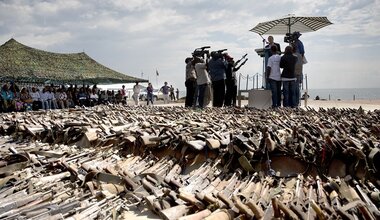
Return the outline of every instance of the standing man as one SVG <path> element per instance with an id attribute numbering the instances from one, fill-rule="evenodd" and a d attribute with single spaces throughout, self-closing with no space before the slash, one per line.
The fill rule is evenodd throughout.
<path id="1" fill-rule="evenodd" d="M 125 85 L 122 85 L 121 93 L 122 99 L 123 100 L 125 101 L 123 101 L 126 105 L 127 103 L 127 99 L 126 94 Z"/>
<path id="2" fill-rule="evenodd" d="M 177 87 L 176 92 L 176 100 L 179 100 L 179 89 Z"/>
<path id="3" fill-rule="evenodd" d="M 265 47 L 265 68 L 266 68 L 268 64 L 268 60 L 273 54 L 271 50 L 272 45 L 273 46 L 276 46 L 276 53 L 280 55 L 281 53 L 281 49 L 280 44 L 274 42 L 274 40 L 273 36 L 268 36 L 267 40 L 268 40 L 267 44 L 268 43 Z M 266 85 L 266 89 L 270 89 L 270 86 L 268 81 L 264 84 Z M 268 76 L 266 76 L 266 79 L 268 79 Z"/>
<path id="4" fill-rule="evenodd" d="M 284 107 L 292 107 L 292 108 L 296 107 L 295 94 L 296 85 L 295 66 L 297 61 L 297 57 L 293 56 L 293 49 L 290 45 L 285 48 L 285 53 L 281 58 L 280 63 L 280 67 L 283 68 L 281 78 L 283 86 L 283 93 L 284 97 L 283 104 Z"/>
<path id="5" fill-rule="evenodd" d="M 281 106 L 281 73 L 280 66 L 281 56 L 277 54 L 277 48 L 274 44 L 271 48 L 271 51 L 273 55 L 268 59 L 268 64 L 266 68 L 267 83 L 268 82 L 269 83 L 272 95 L 272 108 L 276 108 Z"/>
<path id="6" fill-rule="evenodd" d="M 154 100 L 153 93 L 153 87 L 151 83 L 148 83 L 148 87 L 146 88 L 147 94 L 147 106 L 149 105 L 149 101 L 151 101 L 152 106 L 153 104 L 153 98 Z"/>
<path id="7" fill-rule="evenodd" d="M 205 103 L 205 95 L 207 86 L 209 85 L 211 81 L 210 80 L 209 74 L 207 70 L 207 63 L 202 59 L 197 57 L 193 60 L 197 76 L 198 94 L 198 102 L 199 108 L 203 108 L 205 107 L 207 103 Z"/>
<path id="8" fill-rule="evenodd" d="M 169 92 L 170 88 L 167 84 L 169 83 L 165 82 L 164 81 L 164 86 L 162 86 L 160 90 L 163 94 L 164 104 L 168 104 L 169 102 Z"/>
<path id="9" fill-rule="evenodd" d="M 186 79 L 185 84 L 186 88 L 186 92 L 185 107 L 192 107 L 193 105 L 196 87 L 196 75 L 194 67 L 192 64 L 192 62 L 193 58 L 189 57 L 185 59 L 186 67 Z"/>
<path id="10" fill-rule="evenodd" d="M 170 90 L 168 91 L 170 91 L 170 95 L 168 96 L 170 96 L 170 100 L 173 101 L 175 101 L 174 88 L 171 84 L 170 86 Z"/>
<path id="11" fill-rule="evenodd" d="M 140 105 L 139 104 L 139 97 L 141 86 L 140 88 L 139 82 L 136 81 L 136 83 L 133 88 L 133 94 L 132 96 L 136 106 Z"/>
<path id="12" fill-rule="evenodd" d="M 299 32 L 294 32 L 293 35 L 293 37 L 295 40 L 292 46 L 293 46 L 293 50 L 294 54 L 298 59 L 295 68 L 295 72 L 297 80 L 296 81 L 296 89 L 295 93 L 296 105 L 299 106 L 300 104 L 300 92 L 301 86 L 303 79 L 303 72 L 304 56 L 305 52 L 303 43 L 299 39 L 299 38 L 302 34 Z"/>
<path id="13" fill-rule="evenodd" d="M 234 90 L 235 80 L 233 74 L 234 65 L 235 63 L 233 57 L 232 57 L 227 54 L 224 55 L 226 62 L 227 60 L 226 77 L 225 83 L 226 85 L 226 91 L 224 103 L 225 106 L 231 106 L 234 93 L 233 88 Z"/>
<path id="14" fill-rule="evenodd" d="M 224 100 L 225 96 L 225 83 L 226 75 L 227 63 L 224 61 L 223 56 L 221 53 L 213 51 L 212 53 L 211 51 L 211 59 L 208 64 L 208 67 L 212 83 L 213 93 L 213 106 L 216 107 L 223 107 Z"/>

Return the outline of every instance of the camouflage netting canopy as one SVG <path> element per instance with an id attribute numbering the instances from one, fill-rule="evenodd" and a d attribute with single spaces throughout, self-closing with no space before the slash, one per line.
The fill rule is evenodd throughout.
<path id="1" fill-rule="evenodd" d="M 115 71 L 100 64 L 83 52 L 81 53 L 75 53 L 65 54 L 48 52 L 29 47 L 20 43 L 13 39 L 11 39 L 4 44 L 0 46 L 0 81 L 8 81 L 12 80 L 17 82 L 32 83 L 67 83 L 80 84 L 84 83 L 89 84 L 107 84 L 141 82 L 147 82 L 147 80 L 129 76 Z"/>

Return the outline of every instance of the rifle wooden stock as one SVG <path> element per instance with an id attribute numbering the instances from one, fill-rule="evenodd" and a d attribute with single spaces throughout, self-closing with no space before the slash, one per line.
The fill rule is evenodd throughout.
<path id="1" fill-rule="evenodd" d="M 279 210 L 281 210 L 285 215 L 287 219 L 289 219 L 294 220 L 299 219 L 297 215 L 288 207 L 286 206 L 280 201 L 276 199 L 276 202 L 278 206 Z"/>
<path id="2" fill-rule="evenodd" d="M 241 213 L 245 214 L 247 217 L 251 218 L 255 215 L 254 214 L 245 204 L 244 205 L 238 196 L 237 195 L 233 195 L 232 197 L 232 201 L 233 201 L 236 207 L 240 212 Z"/>
<path id="3" fill-rule="evenodd" d="M 314 200 L 311 200 L 310 203 L 311 206 L 316 213 L 317 216 L 319 220 L 327 220 L 328 217 L 327 216 L 323 211 L 316 203 Z"/>
<path id="4" fill-rule="evenodd" d="M 165 176 L 164 181 L 169 184 L 173 177 L 179 175 L 182 171 L 182 169 L 180 165 L 179 164 L 175 164 L 167 175 Z"/>
<path id="5" fill-rule="evenodd" d="M 125 181 L 125 185 L 126 184 L 128 189 L 132 191 L 135 191 L 139 186 L 138 184 L 133 181 L 133 179 L 132 179 L 128 176 L 123 176 L 123 180 Z"/>
<path id="6" fill-rule="evenodd" d="M 190 209 L 191 208 L 185 205 L 179 205 L 163 210 L 159 211 L 159 213 L 160 217 L 166 220 L 176 220 L 183 216 L 185 216 L 189 211 Z"/>
<path id="7" fill-rule="evenodd" d="M 233 219 L 235 215 L 233 211 L 232 210 L 222 209 L 221 210 L 217 210 L 211 213 L 210 215 L 203 219 L 206 220 L 233 220 Z"/>
<path id="8" fill-rule="evenodd" d="M 201 211 L 190 215 L 184 216 L 179 218 L 179 220 L 201 220 L 205 218 L 211 214 L 212 213 L 209 209 L 205 209 Z"/>
<path id="9" fill-rule="evenodd" d="M 300 204 L 296 205 L 292 204 L 291 203 L 290 208 L 299 218 L 300 219 L 307 219 L 307 215 L 306 214 L 302 209 L 301 205 Z"/>
<path id="10" fill-rule="evenodd" d="M 68 172 L 65 172 L 49 176 L 39 178 L 38 180 L 36 179 L 34 180 L 39 182 L 36 182 L 36 185 L 44 185 L 48 183 L 55 182 L 64 178 L 70 177 L 71 175 L 71 173 L 67 171 Z"/>
<path id="11" fill-rule="evenodd" d="M 160 212 L 161 210 L 162 209 L 160 205 L 155 203 L 157 197 L 153 195 L 150 195 L 145 197 L 145 200 L 147 204 L 149 209 L 153 212 L 157 214 L 159 214 L 159 210 Z"/>
<path id="12" fill-rule="evenodd" d="M 184 187 L 178 180 L 171 178 L 173 179 L 171 179 L 169 184 L 172 186 L 177 187 L 175 188 L 180 188 Z"/>
<path id="13" fill-rule="evenodd" d="M 142 179 L 141 183 L 146 190 L 150 193 L 151 193 L 155 192 L 156 187 L 151 184 L 145 177 L 144 179 Z"/>
<path id="14" fill-rule="evenodd" d="M 209 204 L 213 204 L 218 203 L 218 200 L 211 194 L 204 194 L 203 197 L 202 201 L 203 200 L 209 203 Z"/>
<path id="15" fill-rule="evenodd" d="M 257 205 L 256 204 L 253 200 L 249 200 L 246 204 L 252 211 L 254 214 L 255 218 L 260 219 L 262 219 L 263 218 L 265 213 L 263 213 L 265 212 L 261 209 L 262 208 Z"/>
<path id="16" fill-rule="evenodd" d="M 234 208 L 234 204 L 226 195 L 221 192 L 218 192 L 217 195 L 218 198 L 230 208 Z"/>
<path id="17" fill-rule="evenodd" d="M 178 195 L 178 198 L 182 199 L 182 200 L 191 204 L 192 205 L 197 207 L 197 209 L 202 210 L 206 208 L 205 205 L 192 194 L 189 194 L 184 192 L 180 192 Z"/>

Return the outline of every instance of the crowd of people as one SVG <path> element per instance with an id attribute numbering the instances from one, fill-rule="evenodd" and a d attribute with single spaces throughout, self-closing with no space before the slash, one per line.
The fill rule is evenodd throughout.
<path id="1" fill-rule="evenodd" d="M 185 59 L 186 67 L 186 79 L 185 83 L 186 89 L 186 94 L 185 107 L 197 107 L 202 108 L 208 105 L 211 99 L 213 107 L 221 107 L 236 106 L 237 86 L 236 73 L 239 69 L 248 59 L 244 60 L 239 66 L 239 64 L 243 59 L 236 61 L 227 53 L 222 53 L 223 51 L 212 51 L 209 58 L 208 53 L 202 53 L 204 48 L 199 48 L 203 50 L 193 52 L 193 57 L 189 57 Z M 285 49 L 284 55 L 281 57 L 281 51 L 280 44 L 274 42 L 273 36 L 269 36 L 267 44 L 265 48 L 265 61 L 266 89 L 270 89 L 272 93 L 272 108 L 282 107 L 299 107 L 300 93 L 300 85 L 302 82 L 303 70 L 303 65 L 305 62 L 304 52 L 305 53 L 303 44 L 298 38 L 302 35 L 298 32 L 294 32 L 291 36 L 291 41 Z M 202 57 L 206 54 L 206 58 Z"/>
<path id="2" fill-rule="evenodd" d="M 265 73 L 268 84 L 272 94 L 272 107 L 276 108 L 281 106 L 281 100 L 283 107 L 297 108 L 300 104 L 300 84 L 302 83 L 303 69 L 303 65 L 306 61 L 304 56 L 305 52 L 303 44 L 299 39 L 301 33 L 295 31 L 292 35 L 292 40 L 286 48 L 283 56 L 280 56 L 281 52 L 279 44 L 273 42 L 273 37 L 269 35 L 268 40 L 269 42 L 266 49 L 269 50 L 269 54 Z"/>
<path id="3" fill-rule="evenodd" d="M 90 86 L 90 85 L 79 87 L 77 85 L 63 86 L 65 85 L 57 86 L 53 85 L 43 86 L 31 86 L 27 85 L 22 87 L 13 82 L 3 84 L 1 88 L 0 99 L 0 112 L 23 111 L 45 109 L 45 110 L 54 109 L 63 109 L 78 106 L 84 106 L 89 107 L 101 104 L 127 104 L 128 93 L 124 85 L 119 90 L 100 90 L 96 85 Z M 133 99 L 135 105 L 140 105 L 140 100 L 144 98 L 140 94 L 140 92 L 146 90 L 147 94 L 146 100 L 148 105 L 153 105 L 154 102 L 153 87 L 150 82 L 146 88 L 136 82 L 132 90 L 133 94 L 131 98 Z M 160 89 L 160 91 L 165 104 L 169 103 L 169 100 L 173 101 L 178 100 L 179 91 L 177 88 L 177 98 L 175 95 L 175 90 L 172 85 L 169 87 L 166 81 Z"/>
<path id="4" fill-rule="evenodd" d="M 227 53 L 223 53 L 224 50 L 209 52 L 194 55 L 185 59 L 186 67 L 186 79 L 185 83 L 186 89 L 185 107 L 194 107 L 203 108 L 211 102 L 213 107 L 236 106 L 237 86 L 236 73 L 248 59 L 244 57 L 237 61 Z M 88 85 L 79 88 L 76 84 L 68 87 L 51 85 L 42 87 L 32 87 L 28 86 L 21 88 L 13 82 L 3 84 L 1 89 L 0 104 L 0 112 L 36 110 L 41 109 L 62 109 L 77 106 L 93 106 L 98 104 L 117 103 L 127 104 L 127 93 L 124 85 L 116 92 L 113 90 L 99 90 L 95 85 L 91 87 Z M 281 56 L 281 49 L 279 44 L 274 42 L 273 36 L 269 36 L 266 48 L 265 62 L 266 68 L 265 74 L 267 87 L 271 90 L 272 96 L 272 107 L 275 108 L 282 106 L 287 107 L 298 107 L 300 98 L 300 84 L 302 81 L 302 71 L 305 60 L 303 43 L 298 39 L 301 35 L 298 31 L 292 34 L 293 41 L 285 48 L 284 56 Z M 133 93 L 132 97 L 135 105 L 138 105 L 141 98 L 140 92 L 143 88 L 146 89 L 146 99 L 147 105 L 153 105 L 155 100 L 153 85 L 149 82 L 147 88 L 140 86 L 137 81 L 133 88 Z M 177 89 L 177 97 L 174 95 L 175 91 L 172 85 L 170 87 L 166 81 L 159 90 L 162 94 L 164 105 L 179 98 Z"/>
<path id="5" fill-rule="evenodd" d="M 14 81 L 3 85 L 1 89 L 0 104 L 0 112 L 23 111 L 45 109 L 45 110 L 52 109 L 62 109 L 77 106 L 92 106 L 100 104 L 115 103 L 119 103 L 126 104 L 126 94 L 124 88 L 121 89 L 116 92 L 112 90 L 100 90 L 95 85 L 91 87 L 89 86 L 78 87 L 77 85 L 70 85 L 69 87 L 52 85 L 40 87 L 27 86 L 20 88 Z"/>
<path id="6" fill-rule="evenodd" d="M 209 56 L 205 57 L 194 55 L 185 59 L 186 67 L 186 79 L 185 83 L 186 89 L 186 94 L 185 107 L 194 107 L 203 108 L 209 104 L 211 100 L 214 107 L 232 106 L 236 106 L 237 87 L 236 73 L 247 60 L 246 58 L 241 64 L 242 59 L 235 62 L 234 58 L 227 53 L 221 53 L 224 51 L 212 51 L 209 58 Z"/>
<path id="7" fill-rule="evenodd" d="M 175 95 L 175 90 L 173 86 L 171 84 L 169 87 L 167 82 L 164 82 L 164 85 L 158 91 L 162 93 L 162 97 L 164 104 L 168 104 L 170 100 L 171 101 L 174 101 L 179 99 L 179 92 L 178 87 L 176 92 L 177 94 L 177 98 Z M 148 86 L 145 88 L 146 94 L 146 99 L 147 105 L 153 105 L 156 98 L 160 98 L 156 95 L 156 97 L 155 98 L 154 92 L 155 91 L 152 84 L 148 82 Z M 133 88 L 133 93 L 132 97 L 134 101 L 135 105 L 139 105 L 139 100 L 144 97 L 140 97 L 140 91 L 145 87 L 142 87 L 137 81 Z"/>

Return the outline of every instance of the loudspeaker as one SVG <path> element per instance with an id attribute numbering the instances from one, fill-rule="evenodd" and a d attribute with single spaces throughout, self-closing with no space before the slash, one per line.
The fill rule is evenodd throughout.
<path id="1" fill-rule="evenodd" d="M 271 94 L 271 90 L 261 90 L 253 89 L 248 91 L 248 107 L 253 107 L 259 109 L 267 109 L 271 107 L 272 105 Z"/>

